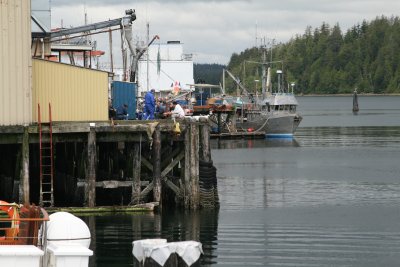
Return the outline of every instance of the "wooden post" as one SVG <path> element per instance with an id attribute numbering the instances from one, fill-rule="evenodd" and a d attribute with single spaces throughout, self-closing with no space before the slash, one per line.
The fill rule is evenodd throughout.
<path id="1" fill-rule="evenodd" d="M 184 204 L 186 210 L 190 207 L 190 194 L 191 190 L 190 175 L 190 163 L 191 149 L 190 151 L 191 130 L 190 123 L 188 123 L 184 139 L 184 149 L 185 153 L 184 160 L 185 158 L 184 171 L 183 169 L 184 175 L 184 181 L 183 179 L 184 185 Z"/>
<path id="2" fill-rule="evenodd" d="M 202 148 L 200 157 L 203 161 L 210 162 L 211 160 L 210 140 L 210 132 L 208 122 L 207 124 L 203 124 L 200 126 L 201 136 L 201 146 Z"/>
<path id="3" fill-rule="evenodd" d="M 154 201 L 159 203 L 160 207 L 162 205 L 161 200 L 162 185 L 161 180 L 161 133 L 159 128 L 156 128 L 153 134 L 153 147 L 152 145 L 153 153 L 153 182 L 154 186 L 153 191 L 153 195 Z"/>
<path id="4" fill-rule="evenodd" d="M 94 127 L 90 127 L 90 131 L 88 134 L 87 159 L 88 161 L 86 173 L 87 187 L 85 187 L 85 199 L 86 203 L 85 203 L 87 207 L 95 207 L 96 199 L 96 143 L 96 133 Z"/>
<path id="5" fill-rule="evenodd" d="M 191 193 L 191 209 L 197 209 L 199 206 L 199 128 L 198 124 L 194 123 L 190 124 L 191 129 L 191 133 L 190 152 L 190 176 L 191 190 L 190 195 Z"/>
<path id="6" fill-rule="evenodd" d="M 20 203 L 29 204 L 30 204 L 30 193 L 29 164 L 29 138 L 28 127 L 24 127 L 24 130 L 22 146 L 22 160 L 21 173 L 20 177 L 22 181 L 20 179 L 19 201 Z"/>
<path id="7" fill-rule="evenodd" d="M 135 142 L 133 146 L 133 172 L 132 195 L 131 200 L 132 204 L 139 204 L 141 197 L 140 192 L 141 194 L 141 181 L 140 177 L 141 171 L 141 153 L 140 149 L 141 143 L 137 142 Z"/>

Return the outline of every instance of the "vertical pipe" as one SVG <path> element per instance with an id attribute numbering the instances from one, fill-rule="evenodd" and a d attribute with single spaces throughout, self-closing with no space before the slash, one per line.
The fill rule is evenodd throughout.
<path id="1" fill-rule="evenodd" d="M 30 196 L 29 191 L 30 193 L 29 182 L 29 138 L 28 127 L 24 127 L 24 130 L 22 146 L 22 160 L 21 173 L 20 177 L 22 178 L 22 182 L 20 182 L 19 199 L 20 204 L 21 202 L 28 205 L 30 202 Z"/>
<path id="2" fill-rule="evenodd" d="M 161 193 L 162 189 L 161 178 L 161 133 L 159 128 L 156 128 L 153 134 L 153 182 L 154 186 L 153 191 L 153 197 L 155 202 L 159 202 L 160 206 L 162 205 L 161 200 Z"/>
<path id="3" fill-rule="evenodd" d="M 133 172 L 132 195 L 131 200 L 132 204 L 139 204 L 139 203 L 141 196 L 140 197 L 141 189 L 141 182 L 140 178 L 141 170 L 141 156 L 140 145 L 142 145 L 138 142 L 134 142 L 133 153 Z"/>
<path id="4" fill-rule="evenodd" d="M 95 207 L 96 199 L 96 143 L 96 135 L 94 127 L 90 127 L 90 131 L 88 134 L 87 158 L 88 162 L 86 173 L 87 186 L 86 187 L 85 194 L 86 206 L 89 207 Z"/>

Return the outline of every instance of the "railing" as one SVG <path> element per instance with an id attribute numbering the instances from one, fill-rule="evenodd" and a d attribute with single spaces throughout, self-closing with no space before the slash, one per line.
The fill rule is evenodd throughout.
<path id="1" fill-rule="evenodd" d="M 43 244 L 43 242 L 39 242 L 39 238 L 44 240 L 44 234 L 39 237 L 39 230 L 42 225 L 42 232 L 46 233 L 46 223 L 49 219 L 48 213 L 42 208 L 33 205 L 31 206 L 21 206 L 12 202 L 11 204 L 1 204 L 1 207 L 8 207 L 12 208 L 18 214 L 10 218 L 8 213 L 8 217 L 0 216 L 0 245 L 33 245 L 37 246 Z M 0 213 L 0 215 L 6 215 L 6 213 Z"/>

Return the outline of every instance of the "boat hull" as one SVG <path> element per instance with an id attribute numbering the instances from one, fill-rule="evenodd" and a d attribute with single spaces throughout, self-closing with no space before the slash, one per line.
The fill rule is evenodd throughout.
<path id="1" fill-rule="evenodd" d="M 294 113 L 279 113 L 277 114 L 261 114 L 257 117 L 254 116 L 243 122 L 239 121 L 236 126 L 245 130 L 260 131 L 264 131 L 267 137 L 274 138 L 292 138 L 294 133 L 303 118 L 299 115 Z"/>

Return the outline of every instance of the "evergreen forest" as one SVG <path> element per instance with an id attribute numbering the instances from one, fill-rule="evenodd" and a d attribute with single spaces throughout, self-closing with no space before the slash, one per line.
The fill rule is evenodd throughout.
<path id="1" fill-rule="evenodd" d="M 217 64 L 194 64 L 194 79 L 195 83 L 205 83 L 210 84 L 217 85 L 221 83 L 221 77 L 223 69 L 227 67 L 225 65 Z"/>
<path id="2" fill-rule="evenodd" d="M 356 88 L 359 93 L 372 93 L 379 94 L 400 93 L 400 17 L 387 17 L 381 16 L 370 22 L 364 21 L 360 24 L 354 26 L 343 33 L 338 23 L 332 27 L 326 23 L 315 29 L 307 27 L 304 34 L 295 36 L 286 43 L 280 43 L 273 46 L 255 47 L 247 49 L 239 54 L 233 54 L 227 67 L 245 86 L 250 92 L 261 91 L 262 62 L 267 62 L 266 67 L 271 67 L 271 76 L 273 91 L 276 90 L 278 81 L 277 70 L 282 70 L 283 74 L 280 78 L 284 88 L 289 88 L 293 82 L 295 94 L 337 94 L 352 93 Z M 237 89 L 232 79 L 227 78 L 227 91 L 232 93 Z M 213 75 L 221 79 L 222 71 Z"/>

